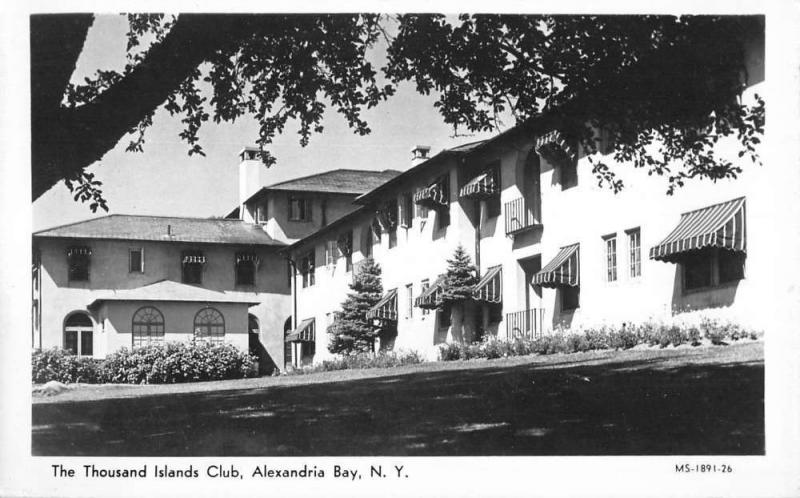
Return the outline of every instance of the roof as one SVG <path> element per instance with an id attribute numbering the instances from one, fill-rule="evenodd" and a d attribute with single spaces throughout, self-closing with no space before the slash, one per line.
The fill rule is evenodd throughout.
<path id="1" fill-rule="evenodd" d="M 197 286 L 185 284 L 169 280 L 161 280 L 141 287 L 121 290 L 110 290 L 96 298 L 88 307 L 92 307 L 104 301 L 165 301 L 219 303 L 242 303 L 250 305 L 260 304 L 251 297 L 247 299 L 242 298 L 240 293 L 229 293 L 212 290 Z"/>
<path id="2" fill-rule="evenodd" d="M 366 206 L 360 206 L 354 210 L 339 218 L 334 221 L 301 239 L 300 239 L 289 245 L 282 250 L 283 253 L 288 253 L 298 248 L 303 246 L 310 241 L 326 235 L 339 229 L 344 225 L 355 219 L 361 215 L 371 212 Z"/>
<path id="3" fill-rule="evenodd" d="M 373 189 L 364 193 L 356 199 L 357 203 L 365 204 L 389 188 L 416 174 L 447 156 L 456 155 L 465 155 L 475 150 L 489 140 L 482 140 L 465 144 L 448 149 L 444 149 L 428 159 L 418 164 L 377 186 Z"/>
<path id="4" fill-rule="evenodd" d="M 267 191 L 289 191 L 340 194 L 354 194 L 359 195 L 370 191 L 389 180 L 401 174 L 401 171 L 388 169 L 383 171 L 348 169 L 337 169 L 285 181 L 262 187 L 248 198 L 245 203 Z"/>
<path id="5" fill-rule="evenodd" d="M 260 227 L 239 220 L 150 216 L 115 214 L 78 222 L 35 232 L 33 236 L 39 238 L 70 238 L 131 240 L 255 245 L 284 246 L 285 244 L 272 238 Z"/>

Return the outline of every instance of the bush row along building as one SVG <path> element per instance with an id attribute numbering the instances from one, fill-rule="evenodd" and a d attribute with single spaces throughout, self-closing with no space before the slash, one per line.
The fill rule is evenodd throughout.
<path id="1" fill-rule="evenodd" d="M 598 185 L 589 160 L 565 132 L 541 120 L 532 120 L 489 139 L 430 154 L 428 146 L 413 148 L 413 166 L 405 172 L 336 170 L 268 186 L 269 174 L 251 147 L 240 152 L 240 204 L 222 220 L 114 215 L 34 233 L 33 347 L 65 347 L 79 354 L 102 356 L 122 346 L 193 337 L 233 343 L 259 353 L 264 370 L 319 361 L 328 357 L 326 329 L 348 292 L 348 286 L 362 261 L 371 257 L 382 266 L 385 296 L 369 315 L 387 325 L 380 346 L 433 352 L 435 345 L 448 340 L 472 341 L 489 334 L 504 337 L 533 336 L 561 327 L 637 321 L 699 309 L 720 308 L 733 319 L 746 320 L 758 311 L 760 294 L 769 288 L 770 235 L 765 220 L 771 202 L 766 168 L 746 167 L 738 179 L 729 181 L 692 181 L 667 197 L 665 179 L 621 163 L 615 170 L 627 187 L 618 194 Z M 465 247 L 478 268 L 480 280 L 465 310 L 463 327 L 451 327 L 448 315 L 437 308 L 438 283 L 458 245 Z M 748 47 L 746 102 L 763 86 L 763 38 Z M 725 143 L 715 153 L 738 160 L 733 143 Z"/>

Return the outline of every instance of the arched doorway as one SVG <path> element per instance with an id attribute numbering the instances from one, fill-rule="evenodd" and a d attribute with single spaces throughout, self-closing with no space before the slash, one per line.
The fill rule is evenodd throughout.
<path id="1" fill-rule="evenodd" d="M 63 349 L 73 354 L 89 356 L 93 356 L 93 323 L 88 313 L 79 311 L 71 314 L 67 317 L 64 323 L 63 342 Z"/>

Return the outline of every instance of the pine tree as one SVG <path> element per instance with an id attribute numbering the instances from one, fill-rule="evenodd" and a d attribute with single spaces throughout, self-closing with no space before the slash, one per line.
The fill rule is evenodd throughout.
<path id="1" fill-rule="evenodd" d="M 328 348 L 331 353 L 351 353 L 371 351 L 379 331 L 366 316 L 368 310 L 374 306 L 381 299 L 383 292 L 381 280 L 381 267 L 370 258 L 362 263 L 349 287 L 352 291 L 343 302 L 341 311 L 335 312 L 335 320 L 328 328 L 329 341 Z"/>
<path id="2" fill-rule="evenodd" d="M 470 256 L 460 244 L 456 249 L 452 259 L 447 260 L 448 266 L 442 288 L 441 299 L 444 304 L 462 303 L 467 300 L 471 300 L 473 290 L 478 281 L 477 276 L 477 271 L 471 260 Z"/>
<path id="3" fill-rule="evenodd" d="M 448 335 L 448 342 L 471 342 L 473 335 L 469 330 L 465 331 L 464 322 L 467 303 L 471 301 L 474 287 L 478 282 L 477 271 L 465 249 L 460 244 L 456 249 L 452 258 L 447 261 L 448 265 L 442 287 L 441 297 L 442 305 L 442 312 L 449 312 L 451 317 L 451 325 Z"/>

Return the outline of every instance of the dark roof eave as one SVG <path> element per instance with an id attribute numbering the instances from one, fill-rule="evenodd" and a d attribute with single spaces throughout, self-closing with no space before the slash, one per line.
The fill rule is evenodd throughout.
<path id="1" fill-rule="evenodd" d="M 69 239 L 92 240 L 110 240 L 119 241 L 142 242 L 182 243 L 187 244 L 228 245 L 259 246 L 267 247 L 284 248 L 288 245 L 283 242 L 275 240 L 261 242 L 251 241 L 205 241 L 177 239 L 173 240 L 140 238 L 116 237 L 89 235 L 61 235 L 41 234 L 35 233 L 31 235 L 35 239 Z"/>

